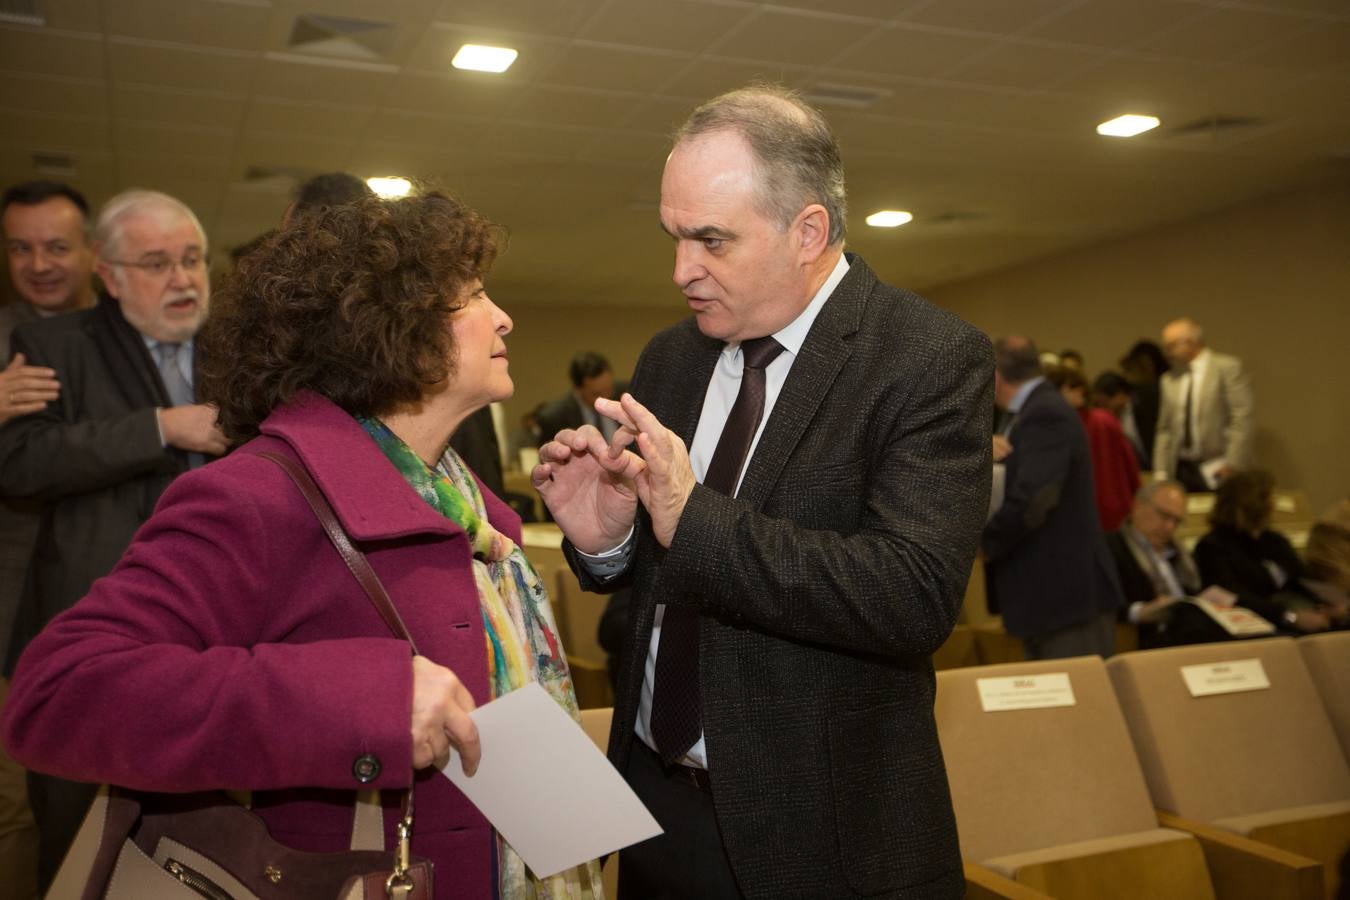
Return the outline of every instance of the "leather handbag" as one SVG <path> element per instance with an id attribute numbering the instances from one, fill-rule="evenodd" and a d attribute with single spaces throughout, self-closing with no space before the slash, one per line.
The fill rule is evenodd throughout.
<path id="1" fill-rule="evenodd" d="M 383 813 L 377 792 L 361 792 L 355 806 L 351 850 L 318 854 L 289 848 L 272 839 L 263 820 L 228 793 L 162 794 L 131 791 L 104 785 L 99 792 L 53 882 L 46 900 L 297 900 L 432 900 L 432 863 L 409 853 L 413 819 L 412 789 L 404 793 L 396 851 L 384 851 Z M 259 455 L 279 465 L 300 490 L 332 542 L 393 634 L 407 642 L 413 655 L 416 645 L 384 588 L 362 552 L 354 546 L 309 473 L 296 460 L 265 451 Z"/>

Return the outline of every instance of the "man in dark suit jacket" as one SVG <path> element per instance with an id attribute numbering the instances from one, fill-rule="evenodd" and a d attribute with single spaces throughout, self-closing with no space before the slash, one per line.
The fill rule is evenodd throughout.
<path id="1" fill-rule="evenodd" d="M 55 369 L 62 391 L 43 410 L 13 419 L 0 430 L 0 493 L 32 499 L 41 504 L 38 534 L 10 647 L 9 665 L 12 669 L 22 649 L 52 617 L 76 603 L 98 577 L 110 572 L 170 481 L 189 466 L 192 454 L 219 455 L 226 447 L 212 407 L 191 403 L 192 339 L 205 317 L 209 301 L 205 237 L 192 211 L 175 199 L 155 192 L 131 191 L 112 198 L 102 211 L 95 234 L 98 272 L 108 291 L 95 308 L 19 326 L 11 337 L 12 348 L 35 364 Z M 91 799 L 95 788 L 29 773 L 30 798 L 41 834 L 40 880 L 45 891 Z"/>
<path id="2" fill-rule="evenodd" d="M 1008 337 L 995 343 L 997 401 L 1013 415 L 1006 437 L 1013 449 L 1004 461 L 1006 467 L 1004 499 L 983 530 L 982 549 L 990 570 L 988 578 L 1008 632 L 1023 639 L 1029 660 L 1097 654 L 1107 658 L 1113 652 L 1115 614 L 1122 601 L 1113 563 L 1105 546 L 1095 506 L 1090 454 L 1086 434 L 1075 410 L 1041 374 L 1036 346 L 1025 337 Z"/>
<path id="3" fill-rule="evenodd" d="M 1181 616 L 1176 630 L 1171 628 L 1177 602 L 1185 597 L 1199 595 L 1201 588 L 1199 573 L 1189 553 L 1172 539 L 1176 528 L 1185 518 L 1186 491 L 1178 481 L 1161 480 L 1143 485 L 1137 492 L 1129 517 L 1119 530 L 1107 536 L 1107 544 L 1116 565 L 1125 604 L 1121 609 L 1121 619 L 1137 626 L 1140 649 L 1146 649 L 1173 644 L 1196 642 L 1192 635 L 1179 633 L 1193 630 L 1190 626 L 1198 621 L 1187 613 Z M 1200 612 L 1201 627 L 1216 625 Z"/>
<path id="4" fill-rule="evenodd" d="M 609 445 L 589 426 L 544 445 L 533 479 L 570 541 L 565 548 L 589 588 L 634 587 L 609 755 L 665 829 L 665 835 L 622 851 L 620 896 L 687 898 L 958 897 L 965 891 L 954 819 L 933 717 L 935 681 L 930 659 L 955 622 L 988 499 L 991 363 L 988 342 L 974 328 L 908 292 L 882 285 L 860 257 L 844 255 L 843 171 L 833 137 L 821 115 L 781 88 L 755 87 L 720 96 L 695 112 L 678 137 L 662 178 L 661 224 L 675 241 L 675 277 L 696 315 L 656 336 L 641 355 L 629 395 L 596 406 L 625 425 Z M 702 483 L 722 467 L 729 433 L 751 445 L 730 462 L 730 491 Z M 737 411 L 758 382 L 765 387 L 759 433 Z M 770 335 L 783 348 L 769 362 L 758 358 Z"/>
<path id="5" fill-rule="evenodd" d="M 574 389 L 567 394 L 541 406 L 536 415 L 541 444 L 551 440 L 560 430 L 580 428 L 584 424 L 596 425 L 608 438 L 616 428 L 613 421 L 597 414 L 594 407 L 596 398 L 613 399 L 616 388 L 612 367 L 605 357 L 595 351 L 586 351 L 575 355 L 569 365 L 569 377 Z"/>

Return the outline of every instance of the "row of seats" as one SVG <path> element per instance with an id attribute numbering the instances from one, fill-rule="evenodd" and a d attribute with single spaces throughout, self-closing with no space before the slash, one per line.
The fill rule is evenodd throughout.
<path id="1" fill-rule="evenodd" d="M 1336 895 L 1338 862 L 1350 847 L 1350 636 L 1336 633 L 1299 639 L 1283 638 L 1133 652 L 1109 660 L 1091 657 L 940 671 L 936 712 L 973 897 L 1326 899 Z M 1200 691 L 1213 684 L 1242 688 L 1231 692 L 1194 695 L 1186 677 L 1188 668 Z M 1018 703 L 1037 696 L 1060 705 L 1016 708 Z M 986 712 L 986 703 L 1014 707 Z"/>
<path id="2" fill-rule="evenodd" d="M 966 866 L 967 896 L 973 900 L 1103 900 L 1145 898 L 1216 900 L 1326 900 L 1337 895 L 1337 862 L 1350 845 L 1350 633 L 1337 633 L 1299 639 L 1281 638 L 1134 652 L 1103 662 L 1098 656 L 940 671 L 935 714 L 944 753 Z M 606 746 L 612 710 L 583 710 L 583 727 L 600 748 Z M 1193 696 L 1184 673 L 1192 666 L 1200 690 L 1226 682 L 1242 690 Z M 607 888 L 613 889 L 617 859 L 605 868 Z"/>

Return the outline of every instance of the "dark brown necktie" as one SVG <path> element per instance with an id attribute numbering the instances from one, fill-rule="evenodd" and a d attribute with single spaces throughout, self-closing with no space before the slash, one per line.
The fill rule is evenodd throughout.
<path id="1" fill-rule="evenodd" d="M 702 731 L 698 649 L 698 612 L 694 606 L 682 604 L 665 606 L 656 664 L 651 721 L 652 736 L 663 759 L 668 765 L 683 756 L 697 741 Z M 702 482 L 704 486 L 729 496 L 734 496 L 738 479 L 764 412 L 766 396 L 766 368 L 783 349 L 771 336 L 742 342 L 743 370 L 740 387 Z"/>

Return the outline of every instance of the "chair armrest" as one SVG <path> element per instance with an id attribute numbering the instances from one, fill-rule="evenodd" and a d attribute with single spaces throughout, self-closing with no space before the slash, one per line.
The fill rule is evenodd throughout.
<path id="1" fill-rule="evenodd" d="M 999 900 L 1003 898 L 1010 900 L 1051 900 L 1048 895 L 1010 879 L 991 870 L 965 861 L 964 871 L 967 888 L 966 900 Z"/>
<path id="2" fill-rule="evenodd" d="M 1160 826 L 1188 832 L 1200 842 L 1209 869 L 1217 900 L 1320 900 L 1324 896 L 1322 864 L 1315 860 L 1255 841 L 1232 832 L 1160 809 L 1155 811 Z"/>

